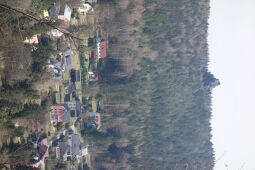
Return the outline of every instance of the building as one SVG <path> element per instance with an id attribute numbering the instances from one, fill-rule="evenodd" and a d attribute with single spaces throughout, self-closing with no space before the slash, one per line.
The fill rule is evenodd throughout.
<path id="1" fill-rule="evenodd" d="M 97 68 L 96 70 L 92 64 L 89 64 L 88 73 L 89 82 L 90 81 L 96 81 L 100 78 L 99 77 L 97 73 Z"/>
<path id="2" fill-rule="evenodd" d="M 47 10 L 43 10 L 43 18 L 45 19 L 49 19 L 49 14 Z"/>
<path id="3" fill-rule="evenodd" d="M 80 140 L 80 138 L 78 134 L 72 134 L 68 136 L 68 140 L 69 150 L 68 155 L 70 156 L 74 156 L 72 157 L 79 155 L 81 148 L 80 143 L 81 145 Z"/>
<path id="4" fill-rule="evenodd" d="M 82 5 L 76 8 L 77 9 L 77 13 L 81 15 L 85 15 L 91 10 L 93 10 L 92 6 L 88 3 L 83 3 Z"/>
<path id="5" fill-rule="evenodd" d="M 76 88 L 74 84 L 70 84 L 66 86 L 65 87 L 65 95 L 70 94 L 71 94 L 76 91 Z"/>
<path id="6" fill-rule="evenodd" d="M 85 3 L 90 3 L 88 4 L 93 5 L 98 2 L 96 1 L 98 0 L 85 0 Z"/>
<path id="7" fill-rule="evenodd" d="M 80 71 L 79 70 L 71 69 L 70 76 L 71 74 L 71 81 L 74 82 L 78 82 L 82 79 L 80 78 L 81 76 Z"/>
<path id="8" fill-rule="evenodd" d="M 38 145 L 37 152 L 38 150 L 39 160 L 43 160 L 42 159 L 49 156 L 49 154 L 48 150 L 49 146 L 47 138 L 44 138 Z"/>
<path id="9" fill-rule="evenodd" d="M 39 34 L 36 34 L 34 35 L 30 38 L 28 39 L 27 37 L 24 41 L 24 43 L 28 44 L 35 45 L 39 44 Z"/>
<path id="10" fill-rule="evenodd" d="M 66 51 L 65 50 L 63 54 L 65 66 L 65 71 L 68 72 L 72 69 L 72 57 L 73 53 L 72 49 L 68 48 Z"/>
<path id="11" fill-rule="evenodd" d="M 57 18 L 57 8 L 55 3 L 49 8 L 48 12 L 51 19 L 53 19 Z"/>
<path id="12" fill-rule="evenodd" d="M 79 117 L 82 112 L 82 105 L 80 101 L 78 100 L 73 100 L 65 102 L 70 111 L 71 118 L 72 117 Z"/>
<path id="13" fill-rule="evenodd" d="M 88 112 L 88 116 L 87 127 L 89 128 L 93 128 L 100 129 L 101 127 L 101 114 L 96 112 Z"/>
<path id="14" fill-rule="evenodd" d="M 51 120 L 53 123 L 66 122 L 70 119 L 70 113 L 68 107 L 62 104 L 54 104 L 56 105 L 52 105 L 51 108 Z"/>
<path id="15" fill-rule="evenodd" d="M 54 29 L 46 33 L 48 35 L 51 37 L 56 38 L 60 38 L 63 34 L 63 33 L 56 29 Z"/>
<path id="16" fill-rule="evenodd" d="M 63 161 L 67 161 L 68 158 L 76 158 L 80 156 L 84 156 L 88 154 L 88 152 L 87 148 L 81 147 L 81 143 L 80 138 L 78 134 L 70 134 L 68 137 L 68 138 L 67 142 L 59 142 L 57 147 L 56 148 L 56 158 Z"/>
<path id="17" fill-rule="evenodd" d="M 76 90 L 76 86 L 74 84 L 70 84 L 66 86 L 65 87 L 65 96 L 64 100 L 65 102 L 73 100 L 73 97 Z"/>
<path id="18" fill-rule="evenodd" d="M 67 156 L 68 148 L 68 144 L 64 142 L 59 142 L 57 147 L 56 148 L 56 158 L 63 161 L 67 161 L 68 155 Z"/>
<path id="19" fill-rule="evenodd" d="M 93 72 L 89 71 L 88 74 L 89 81 L 98 81 L 99 77 L 97 73 L 95 72 Z"/>
<path id="20" fill-rule="evenodd" d="M 100 41 L 102 40 L 98 41 L 97 39 L 97 45 L 96 49 L 94 49 L 92 50 L 92 54 L 91 54 L 93 58 L 98 58 L 98 59 L 102 58 L 106 58 L 107 57 L 107 53 L 106 51 L 107 45 L 105 41 Z"/>
<path id="21" fill-rule="evenodd" d="M 71 19 L 72 9 L 67 5 L 63 5 L 62 7 L 61 5 L 60 11 L 58 17 L 58 19 L 66 21 L 70 21 Z"/>

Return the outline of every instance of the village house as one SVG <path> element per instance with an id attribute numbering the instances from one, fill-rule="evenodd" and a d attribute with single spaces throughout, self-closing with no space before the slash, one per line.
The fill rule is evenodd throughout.
<path id="1" fill-rule="evenodd" d="M 72 49 L 69 48 L 65 50 L 63 54 L 64 59 L 65 63 L 65 71 L 68 72 L 72 69 L 72 57 L 73 53 Z"/>
<path id="2" fill-rule="evenodd" d="M 63 33 L 56 29 L 54 29 L 46 33 L 47 35 L 53 38 L 60 38 L 63 34 Z"/>
<path id="3" fill-rule="evenodd" d="M 73 100 L 73 92 L 74 94 L 76 90 L 76 86 L 74 84 L 70 84 L 66 86 L 65 87 L 65 96 L 64 100 L 65 102 Z"/>
<path id="4" fill-rule="evenodd" d="M 99 78 L 97 73 L 95 72 L 89 71 L 88 74 L 89 81 L 97 81 Z"/>
<path id="5" fill-rule="evenodd" d="M 79 70 L 71 69 L 70 76 L 71 74 L 71 82 L 79 82 L 81 79 L 81 75 Z"/>
<path id="6" fill-rule="evenodd" d="M 62 7 L 61 5 L 60 11 L 58 17 L 59 20 L 68 21 L 70 21 L 72 12 L 72 9 L 67 5 L 63 5 Z"/>
<path id="7" fill-rule="evenodd" d="M 107 46 L 106 41 L 100 40 L 102 39 L 97 38 L 97 44 L 96 49 L 94 49 L 92 50 L 92 54 L 91 54 L 93 58 L 98 58 L 98 59 L 102 58 L 106 58 L 107 57 L 107 53 L 106 50 Z"/>
<path id="8" fill-rule="evenodd" d="M 87 127 L 89 128 L 93 128 L 97 129 L 97 130 L 101 128 L 101 114 L 96 112 L 88 112 L 88 116 Z"/>
<path id="9" fill-rule="evenodd" d="M 63 122 L 67 122 L 70 118 L 70 114 L 69 110 L 66 105 L 62 104 L 54 104 L 56 105 L 52 105 L 51 108 L 51 121 L 56 124 L 56 123 Z"/>
<path id="10" fill-rule="evenodd" d="M 39 160 L 45 159 L 44 158 L 49 156 L 49 154 L 48 150 L 49 146 L 47 138 L 44 138 L 38 145 L 37 152 L 38 150 Z"/>
<path id="11" fill-rule="evenodd" d="M 70 84 L 66 86 L 65 87 L 65 95 L 70 94 L 71 94 L 76 91 L 76 88 L 74 84 Z"/>
<path id="12" fill-rule="evenodd" d="M 29 38 L 26 37 L 25 41 L 24 39 L 24 43 L 32 45 L 36 45 L 39 44 L 39 36 L 41 35 L 38 34 L 33 35 L 31 38 Z"/>
<path id="13" fill-rule="evenodd" d="M 76 9 L 78 14 L 80 15 L 84 15 L 85 16 L 89 11 L 93 11 L 93 10 L 92 6 L 88 3 L 83 3 L 83 4 L 75 8 Z"/>
<path id="14" fill-rule="evenodd" d="M 97 81 L 99 78 L 97 72 L 97 71 L 95 68 L 94 69 L 92 64 L 89 64 L 88 73 L 89 82 L 90 81 Z"/>
<path id="15" fill-rule="evenodd" d="M 49 9 L 48 11 L 50 19 L 51 18 L 52 19 L 56 19 L 57 17 L 57 8 L 55 2 Z"/>
<path id="16" fill-rule="evenodd" d="M 56 158 L 63 161 L 67 161 L 68 155 L 67 156 L 68 144 L 65 142 L 59 142 L 57 147 L 56 148 Z"/>
<path id="17" fill-rule="evenodd" d="M 71 117 L 79 117 L 82 112 L 82 105 L 80 101 L 78 100 L 73 100 L 69 101 L 65 102 L 65 103 L 70 110 L 70 113 Z"/>
<path id="18" fill-rule="evenodd" d="M 70 158 L 74 158 L 74 157 L 78 158 L 79 156 L 83 156 L 89 153 L 86 147 L 81 147 L 81 143 L 80 138 L 78 134 L 71 134 L 68 136 L 68 140 L 65 142 L 59 142 L 57 147 L 56 148 L 56 158 L 63 161 L 67 161 L 69 157 Z"/>
<path id="19" fill-rule="evenodd" d="M 98 0 L 85 0 L 85 3 L 90 3 L 88 4 L 93 5 L 98 2 L 96 1 Z"/>
<path id="20" fill-rule="evenodd" d="M 43 10 L 43 18 L 45 19 L 49 19 L 49 14 L 47 10 Z"/>

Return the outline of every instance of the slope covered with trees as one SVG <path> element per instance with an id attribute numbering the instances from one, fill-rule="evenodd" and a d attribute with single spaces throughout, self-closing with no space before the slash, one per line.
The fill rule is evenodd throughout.
<path id="1" fill-rule="evenodd" d="M 212 169 L 214 165 L 214 153 L 211 141 L 211 88 L 220 83 L 208 70 L 208 53 L 207 36 L 209 9 L 209 0 L 146 0 L 142 2 L 137 0 L 131 0 L 125 5 L 121 1 L 115 2 L 109 1 L 109 7 L 116 11 L 112 21 L 115 28 L 114 33 L 110 32 L 114 43 L 109 45 L 117 46 L 122 55 L 111 49 L 109 63 L 120 63 L 119 67 L 108 69 L 112 71 L 111 75 L 103 74 L 104 80 L 101 85 L 101 91 L 107 103 L 117 107 L 108 109 L 108 111 L 113 112 L 115 116 L 114 122 L 129 119 L 113 126 L 112 129 L 116 132 L 120 129 L 119 135 L 115 135 L 105 154 L 98 154 L 96 161 L 96 168 L 98 169 L 114 167 L 128 169 L 124 164 L 130 164 L 133 169 L 172 169 L 176 170 L 185 169 Z M 132 21 L 125 19 L 136 12 L 140 3 L 144 9 L 140 11 L 141 17 L 139 21 L 135 20 Z M 126 139 L 128 135 L 128 142 L 120 144 L 121 139 Z M 130 107 L 119 109 L 122 105 L 128 103 Z M 129 69 L 125 68 L 135 65 L 131 74 Z M 114 21 L 122 16 L 126 16 L 119 22 Z M 148 49 L 155 55 L 149 57 Z M 121 127 L 126 123 L 126 131 Z"/>

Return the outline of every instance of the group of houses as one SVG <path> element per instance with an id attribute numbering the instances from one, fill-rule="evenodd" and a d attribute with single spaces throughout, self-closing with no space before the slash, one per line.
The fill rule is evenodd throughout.
<path id="1" fill-rule="evenodd" d="M 69 134 L 68 137 L 67 141 L 63 142 L 58 142 L 58 144 L 56 148 L 56 158 L 61 161 L 66 161 L 69 159 L 77 159 L 77 160 L 82 157 L 87 155 L 88 153 L 88 148 L 85 146 L 83 146 L 80 140 L 80 136 L 77 134 Z"/>
<path id="2" fill-rule="evenodd" d="M 75 67 L 73 62 L 74 50 L 70 47 L 60 50 L 58 54 L 49 60 L 47 66 L 48 71 L 54 74 L 55 78 L 60 78 L 67 74 L 69 78 L 68 83 L 63 83 L 64 93 L 60 92 L 62 98 L 61 102 L 57 102 L 50 107 L 50 120 L 53 126 L 56 126 L 61 123 L 74 122 L 80 117 L 84 109 L 80 99 L 77 95 L 80 87 L 78 89 L 76 84 L 81 82 L 81 71 Z M 53 22 L 59 22 L 59 29 L 52 29 L 43 35 L 53 39 L 58 39 L 63 36 L 63 32 L 61 28 L 65 29 L 68 28 L 72 15 L 79 16 L 85 16 L 90 11 L 94 11 L 93 6 L 96 0 L 85 0 L 82 4 L 72 8 L 66 4 L 59 6 L 55 3 L 47 10 L 43 11 L 42 17 Z M 80 135 L 73 131 L 65 135 L 65 140 L 57 140 L 56 148 L 56 159 L 63 161 L 78 159 L 88 154 L 88 149 L 81 141 Z M 52 145 L 52 141 L 48 142 L 48 138 L 38 139 L 34 143 L 34 147 L 38 155 L 34 159 L 37 163 L 29 165 L 33 167 L 38 167 L 45 158 L 49 156 L 49 149 Z M 106 41 L 98 37 L 95 40 L 95 48 L 90 51 L 90 59 L 97 61 L 107 57 L 106 49 L 107 45 Z M 101 115 L 94 110 L 88 113 L 87 126 L 89 128 L 100 129 L 101 125 Z M 97 81 L 99 76 L 97 66 L 90 64 L 88 67 L 88 71 L 86 77 L 88 77 L 90 81 Z M 36 34 L 30 38 L 26 38 L 24 42 L 33 46 L 40 45 L 40 38 L 42 35 Z"/>
<path id="3" fill-rule="evenodd" d="M 58 29 L 53 29 L 47 32 L 46 34 L 51 37 L 58 38 L 60 38 L 65 30 L 69 25 L 70 20 L 71 22 L 72 15 L 76 16 L 80 16 L 81 15 L 86 16 L 88 12 L 94 11 L 93 6 L 96 2 L 96 0 L 83 0 L 82 3 L 78 4 L 72 8 L 66 4 L 58 5 L 55 3 L 47 10 L 43 10 L 42 13 L 41 19 L 44 20 L 52 22 L 52 23 L 57 22 L 59 23 Z M 24 43 L 32 45 L 38 45 L 40 36 L 41 35 L 37 34 L 29 38 L 25 37 Z"/>
<path id="4" fill-rule="evenodd" d="M 100 59 L 104 59 L 107 58 L 107 54 L 106 49 L 107 49 L 107 45 L 106 41 L 105 41 L 102 39 L 98 37 L 96 39 L 95 37 L 96 44 L 96 48 L 92 49 L 91 54 L 91 59 L 97 61 Z M 98 71 L 97 67 L 94 67 L 94 65 L 90 64 L 88 69 L 88 73 L 89 81 L 97 81 L 99 79 L 98 76 Z"/>

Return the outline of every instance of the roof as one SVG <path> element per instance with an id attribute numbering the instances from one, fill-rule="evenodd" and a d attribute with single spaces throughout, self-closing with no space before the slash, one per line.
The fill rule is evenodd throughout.
<path id="1" fill-rule="evenodd" d="M 76 100 L 76 105 L 77 117 L 79 117 L 82 110 L 82 105 L 80 101 L 78 100 Z"/>
<path id="2" fill-rule="evenodd" d="M 59 142 L 58 145 L 59 149 L 59 153 L 60 159 L 63 159 L 63 157 L 67 151 L 68 147 L 67 143 L 63 142 Z"/>
<path id="3" fill-rule="evenodd" d="M 65 58 L 65 56 L 72 56 L 73 54 L 73 52 L 71 48 L 67 48 L 64 52 L 63 54 Z"/>
<path id="4" fill-rule="evenodd" d="M 92 5 L 98 1 L 96 0 L 86 0 L 86 3 L 90 3 L 88 4 Z"/>
<path id="5" fill-rule="evenodd" d="M 71 81 L 74 82 L 80 81 L 80 71 L 78 70 L 72 69 L 71 72 Z"/>
<path id="6" fill-rule="evenodd" d="M 66 105 L 71 105 L 70 112 L 70 113 L 72 117 L 79 117 L 82 111 L 82 105 L 80 101 L 78 100 L 71 100 L 73 101 L 69 101 L 65 102 L 68 104 Z M 73 106 L 75 103 L 75 107 Z"/>
<path id="7" fill-rule="evenodd" d="M 42 159 L 44 157 L 48 157 L 49 155 L 48 151 L 48 147 L 49 147 L 47 138 L 44 138 L 40 143 L 38 146 L 38 151 L 40 159 Z"/>
<path id="8" fill-rule="evenodd" d="M 102 41 L 101 43 L 100 41 L 100 56 L 98 57 L 102 58 L 106 58 L 107 57 L 106 52 L 106 48 L 107 46 L 106 41 Z"/>
<path id="9" fill-rule="evenodd" d="M 59 14 L 59 19 L 65 19 L 70 20 L 71 19 L 72 9 L 67 5 L 63 6 L 61 6 Z"/>
<path id="10" fill-rule="evenodd" d="M 68 108 L 67 105 L 60 104 L 56 104 L 56 105 L 51 106 L 52 111 L 51 112 L 51 118 L 54 122 L 58 123 L 56 122 L 67 122 L 70 118 L 70 113 Z"/>
<path id="11" fill-rule="evenodd" d="M 65 57 L 65 71 L 69 72 L 72 68 L 72 64 L 71 57 L 70 55 L 66 56 Z"/>
<path id="12" fill-rule="evenodd" d="M 62 36 L 63 34 L 63 33 L 56 29 L 54 29 L 46 33 L 50 36 L 55 37 L 57 37 L 58 38 Z"/>
<path id="13" fill-rule="evenodd" d="M 49 14 L 47 10 L 43 10 L 43 17 L 45 18 L 49 17 Z"/>
<path id="14" fill-rule="evenodd" d="M 57 15 L 56 4 L 54 3 L 49 9 L 49 13 L 50 17 L 56 17 Z"/>
<path id="15" fill-rule="evenodd" d="M 89 112 L 88 115 L 90 117 L 95 117 L 96 116 L 96 112 Z"/>
<path id="16" fill-rule="evenodd" d="M 79 154 L 80 150 L 80 139 L 78 134 L 73 134 L 69 136 L 69 144 L 71 148 L 71 152 L 73 156 L 75 156 Z"/>
<path id="17" fill-rule="evenodd" d="M 68 111 L 64 113 L 63 118 L 64 123 L 65 122 L 69 121 L 70 117 L 71 117 L 70 112 L 71 111 Z"/>
<path id="18" fill-rule="evenodd" d="M 73 84 L 69 84 L 69 85 L 65 87 L 65 90 L 66 94 L 70 94 L 74 92 L 76 89 L 75 85 Z"/>
<path id="19" fill-rule="evenodd" d="M 24 41 L 24 43 L 31 44 L 38 44 L 39 43 L 39 39 L 38 38 L 39 34 L 36 34 L 34 35 L 30 38 L 28 39 L 27 37 Z"/>

